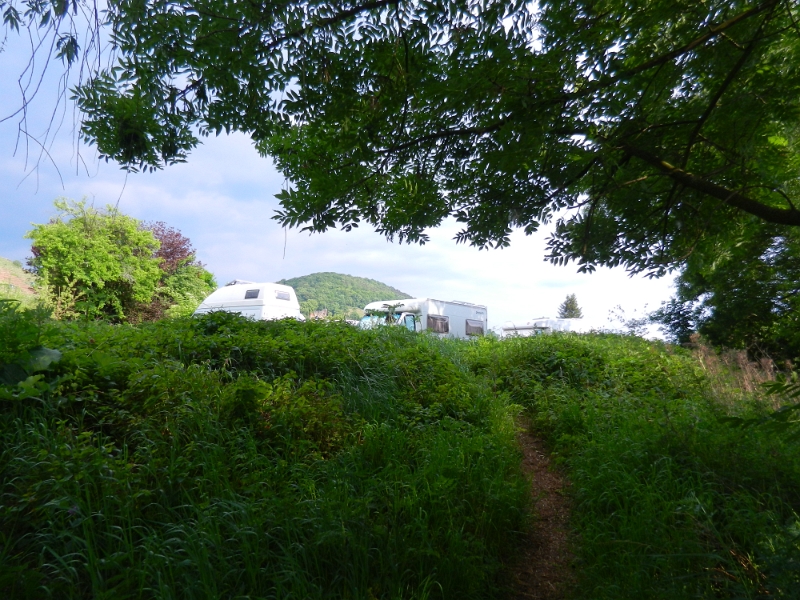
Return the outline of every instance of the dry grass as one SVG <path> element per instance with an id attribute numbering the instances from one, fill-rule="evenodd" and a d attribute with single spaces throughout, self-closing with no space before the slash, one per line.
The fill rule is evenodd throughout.
<path id="1" fill-rule="evenodd" d="M 763 357 L 758 360 L 751 360 L 746 350 L 729 349 L 718 351 L 703 342 L 696 333 L 692 338 L 691 349 L 699 365 L 701 366 L 715 396 L 720 402 L 729 407 L 740 406 L 743 400 L 754 399 L 776 409 L 786 403 L 786 399 L 780 396 L 768 394 L 764 387 L 764 383 L 773 382 L 782 374 L 792 374 L 792 365 L 787 363 L 782 370 L 770 357 Z"/>

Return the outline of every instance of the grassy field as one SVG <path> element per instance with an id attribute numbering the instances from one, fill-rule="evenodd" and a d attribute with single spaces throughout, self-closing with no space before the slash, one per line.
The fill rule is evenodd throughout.
<path id="1" fill-rule="evenodd" d="M 12 598 L 505 598 L 504 565 L 513 556 L 528 524 L 531 503 L 516 444 L 514 418 L 525 411 L 572 480 L 578 598 L 722 598 L 799 597 L 800 585 L 800 452 L 787 438 L 761 427 L 735 428 L 724 417 L 764 415 L 771 409 L 750 393 L 724 396 L 691 353 L 631 337 L 558 335 L 508 340 L 444 341 L 390 327 L 364 332 L 338 323 L 253 322 L 223 314 L 137 326 L 55 322 L 0 301 L 0 596 Z"/>

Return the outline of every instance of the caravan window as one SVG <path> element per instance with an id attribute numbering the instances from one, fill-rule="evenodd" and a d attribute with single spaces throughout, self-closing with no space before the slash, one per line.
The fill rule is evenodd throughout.
<path id="1" fill-rule="evenodd" d="M 467 319 L 466 322 L 466 335 L 484 335 L 483 323 L 482 321 Z"/>
<path id="2" fill-rule="evenodd" d="M 449 333 L 449 317 L 445 316 L 431 315 L 427 315 L 427 330 L 437 333 Z"/>
<path id="3" fill-rule="evenodd" d="M 277 291 L 276 289 L 275 295 L 276 299 L 285 300 L 287 301 L 290 300 L 290 296 L 289 292 L 283 291 Z"/>
<path id="4" fill-rule="evenodd" d="M 245 299 L 254 299 L 258 298 L 260 290 L 261 289 L 252 289 L 246 291 L 244 300 Z"/>

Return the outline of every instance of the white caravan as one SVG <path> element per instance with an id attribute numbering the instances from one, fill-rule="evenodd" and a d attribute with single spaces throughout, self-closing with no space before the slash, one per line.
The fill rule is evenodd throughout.
<path id="1" fill-rule="evenodd" d="M 215 291 L 204 300 L 193 314 L 198 315 L 214 311 L 232 312 L 256 320 L 268 320 L 288 318 L 292 318 L 303 321 L 305 319 L 301 313 L 298 301 L 294 289 L 289 286 L 272 283 L 256 283 L 239 280 L 235 280 Z"/>
<path id="2" fill-rule="evenodd" d="M 360 327 L 369 328 L 382 324 L 403 326 L 412 331 L 430 331 L 444 337 L 455 337 L 465 339 L 472 336 L 484 335 L 487 331 L 487 310 L 486 306 L 457 301 L 444 301 L 427 298 L 415 298 L 413 299 L 393 300 L 373 302 L 364 307 L 365 315 L 360 322 Z"/>
<path id="3" fill-rule="evenodd" d="M 525 337 L 554 332 L 568 332 L 583 333 L 587 332 L 591 329 L 584 320 L 580 319 L 542 317 L 522 324 L 515 324 L 509 321 L 502 329 L 502 337 L 516 336 L 521 337 Z"/>

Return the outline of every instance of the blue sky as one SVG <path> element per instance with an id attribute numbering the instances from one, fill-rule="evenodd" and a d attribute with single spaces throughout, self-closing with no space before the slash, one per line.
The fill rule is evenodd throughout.
<path id="1" fill-rule="evenodd" d="M 0 122 L 0 257 L 25 260 L 31 247 L 24 236 L 31 223 L 45 223 L 54 212 L 52 203 L 56 197 L 84 198 L 98 206 L 118 203 L 122 212 L 146 221 L 162 221 L 179 229 L 192 240 L 200 258 L 221 284 L 236 278 L 268 282 L 327 270 L 375 279 L 416 296 L 487 304 L 491 328 L 510 322 L 521 323 L 540 316 L 554 316 L 567 294 L 575 293 L 587 320 L 598 326 L 607 325 L 609 312 L 619 304 L 627 317 L 640 316 L 647 306 L 650 311 L 672 295 L 671 277 L 654 280 L 628 276 L 624 269 L 600 269 L 592 274 L 579 274 L 575 265 L 557 267 L 544 262 L 546 231 L 530 236 L 515 231 L 510 249 L 484 251 L 454 243 L 453 238 L 460 227 L 451 221 L 431 232 L 431 241 L 424 246 L 394 245 L 367 227 L 350 232 L 333 231 L 315 235 L 283 229 L 271 218 L 278 204 L 274 197 L 283 184 L 283 178 L 273 167 L 271 159 L 260 157 L 245 134 L 209 138 L 190 155 L 188 163 L 152 173 L 126 175 L 116 165 L 98 161 L 93 148 L 81 147 L 78 161 L 71 105 L 62 106 L 56 121 L 63 123 L 48 148 L 51 159 L 41 158 L 32 144 L 27 159 L 24 147 L 17 147 L 18 118 Z M 19 108 L 20 99 L 16 84 L 25 57 L 24 47 L 12 42 L 0 56 L 0 119 Z M 31 106 L 27 128 L 41 139 L 56 103 L 52 92 L 56 79 L 49 75 L 36 102 Z"/>

